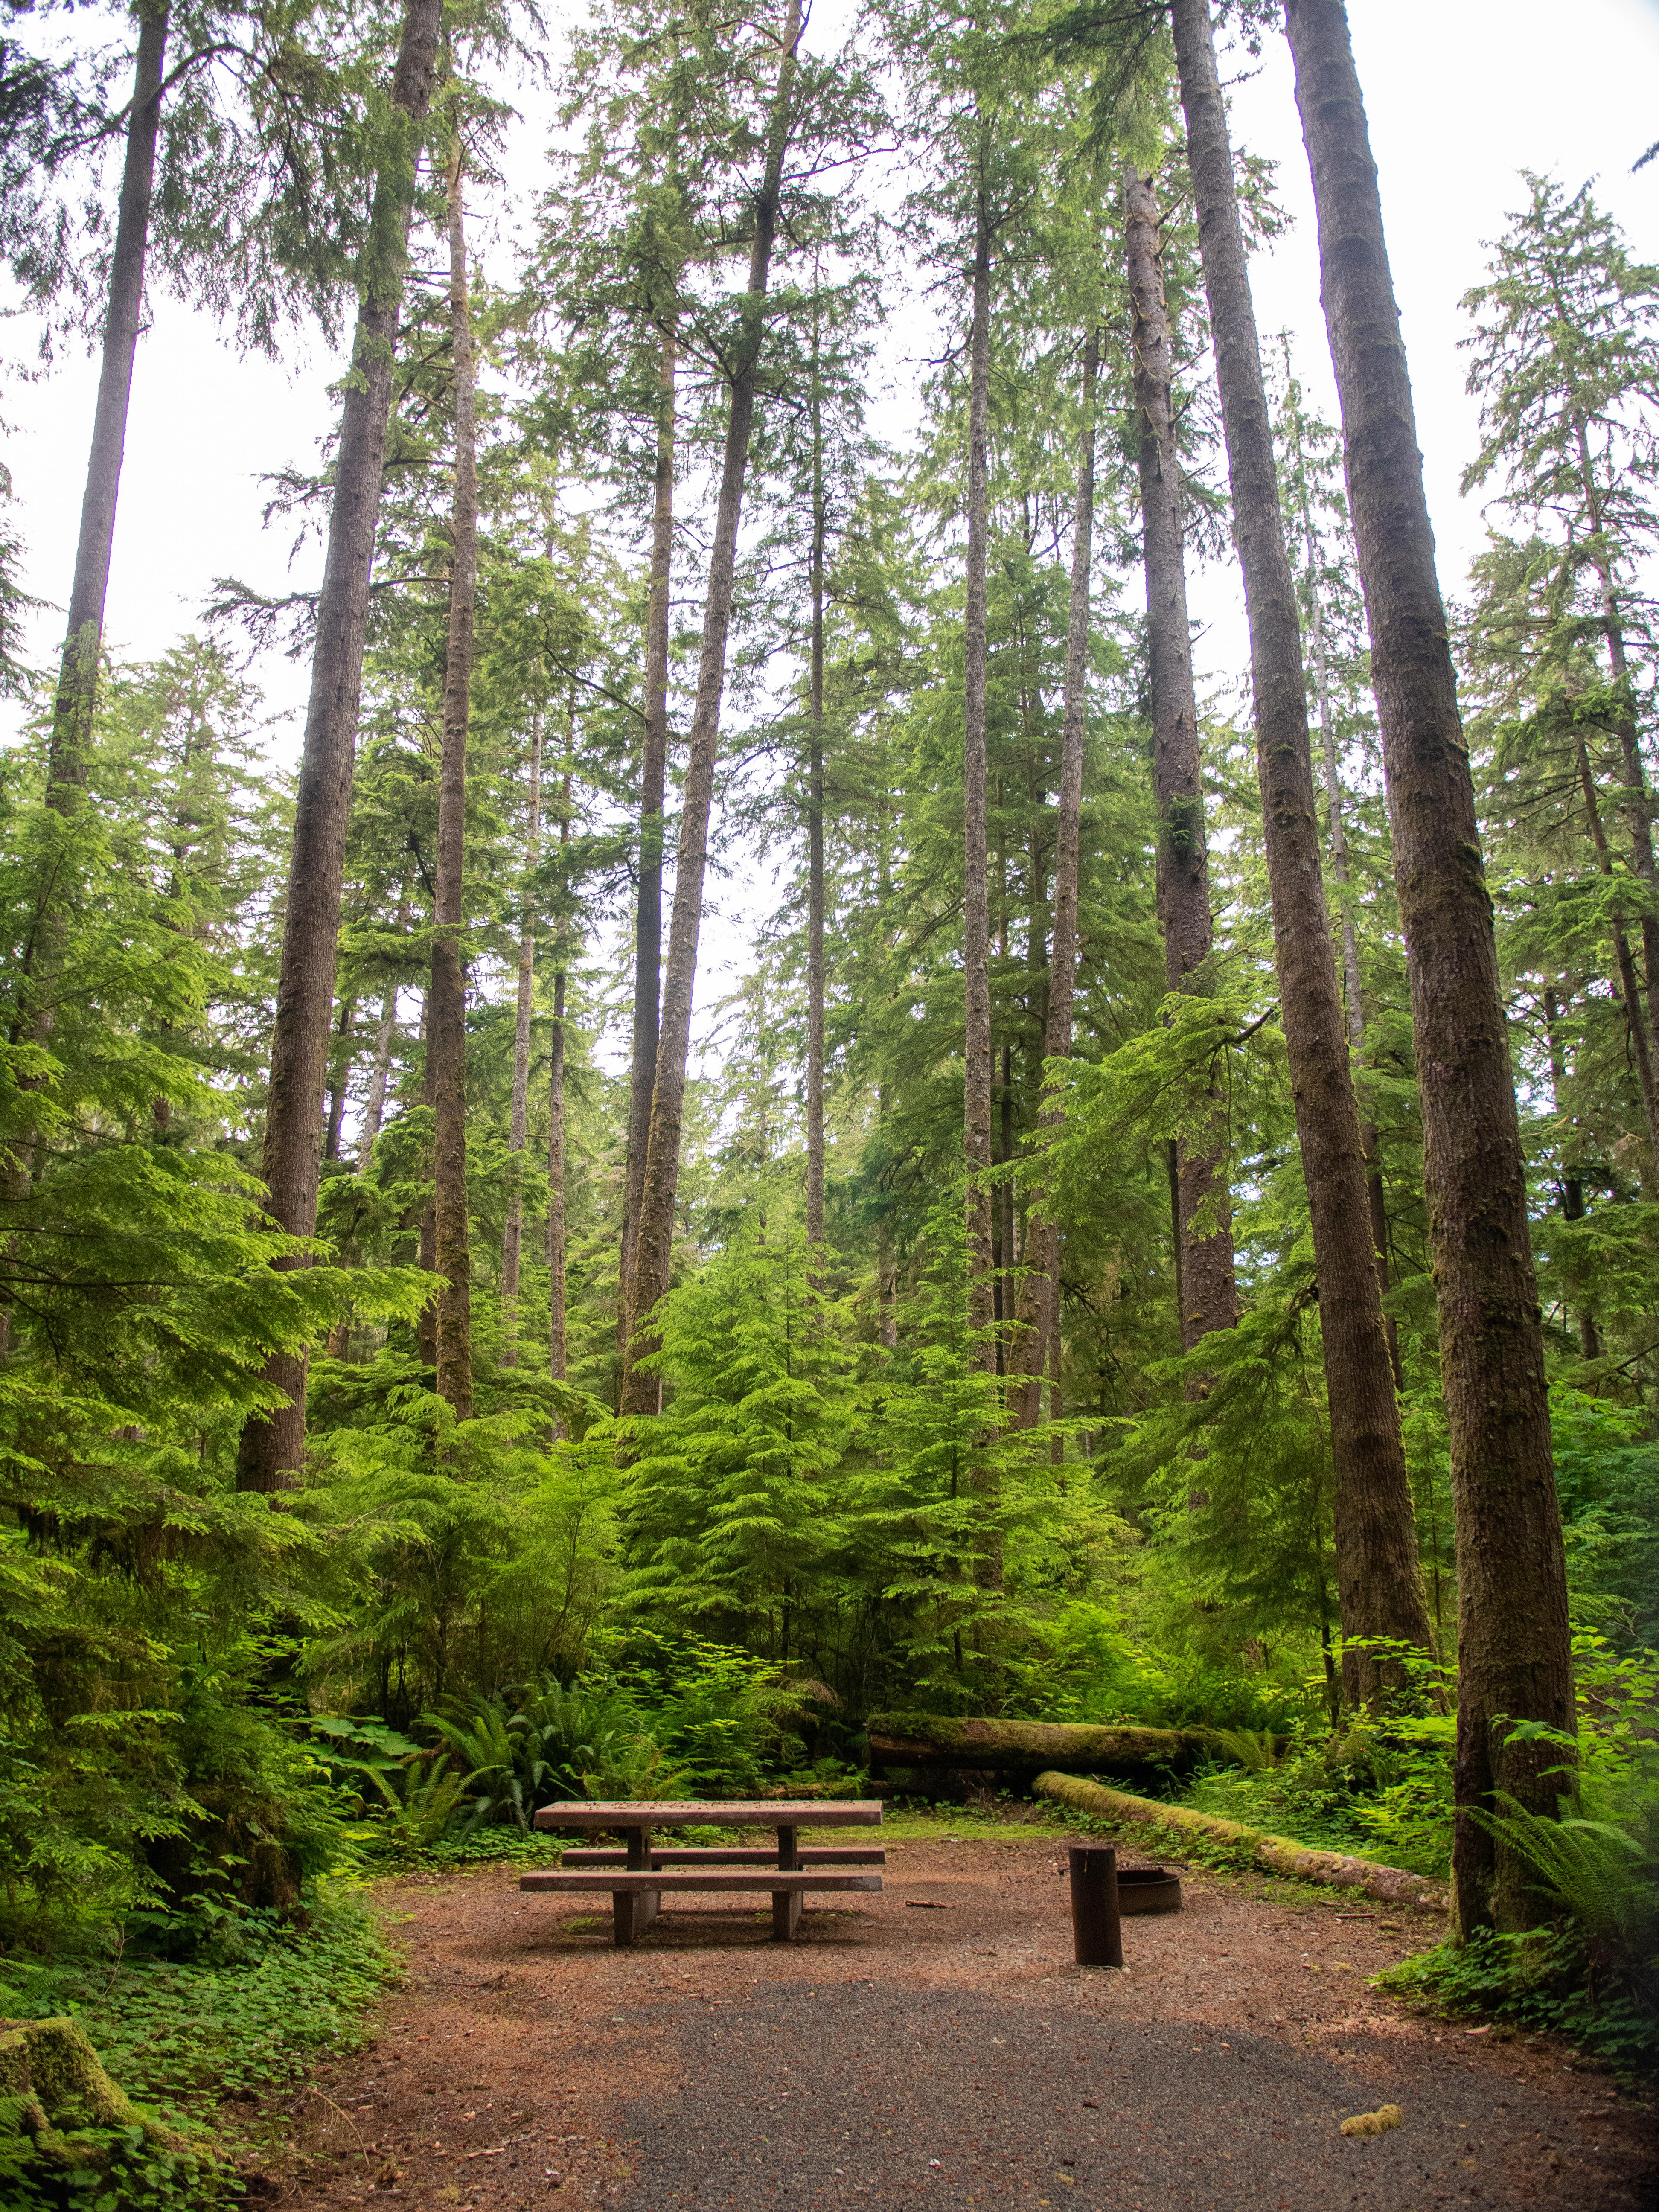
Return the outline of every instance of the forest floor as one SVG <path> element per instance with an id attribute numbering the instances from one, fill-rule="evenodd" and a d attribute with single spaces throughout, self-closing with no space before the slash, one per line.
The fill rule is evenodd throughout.
<path id="1" fill-rule="evenodd" d="M 795 1943 L 769 1942 L 769 1903 L 677 1897 L 634 1949 L 610 1944 L 608 1898 L 587 1911 L 519 1889 L 512 1868 L 389 1881 L 378 1897 L 408 1963 L 364 2050 L 243 2120 L 262 2172 L 250 2195 L 289 2212 L 341 2212 L 370 2203 L 421 2212 L 544 2212 L 596 2203 L 617 2212 L 763 2212 L 800 2206 L 1066 2207 L 1071 2211 L 1420 2212 L 1439 2205 L 1522 2205 L 1553 2212 L 1650 2212 L 1659 2177 L 1659 2128 L 1648 2111 L 1547 2041 L 1527 2044 L 1416 2014 L 1367 1986 L 1368 1977 L 1440 1934 L 1438 1919 L 1341 1902 L 1289 1883 L 1185 1869 L 1185 1911 L 1124 1922 L 1125 1971 L 1077 1968 L 1071 1960 L 1064 1832 L 933 1820 L 890 1829 L 885 1891 L 806 1914 Z M 1377 2137 L 1342 2138 L 1340 2121 L 1387 2102 L 1402 2108 L 1403 2124 Z"/>

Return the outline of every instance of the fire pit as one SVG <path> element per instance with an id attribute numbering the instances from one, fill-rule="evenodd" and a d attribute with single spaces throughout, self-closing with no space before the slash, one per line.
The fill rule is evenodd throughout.
<path id="1" fill-rule="evenodd" d="M 1180 1877 L 1160 1867 L 1120 1869 L 1116 1872 L 1120 1915 L 1175 1912 L 1182 1909 Z"/>

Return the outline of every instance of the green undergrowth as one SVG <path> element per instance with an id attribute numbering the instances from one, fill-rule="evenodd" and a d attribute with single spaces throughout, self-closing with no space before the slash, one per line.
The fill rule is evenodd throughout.
<path id="1" fill-rule="evenodd" d="M 1450 1741 L 1381 1747 L 1374 1740 L 1358 1747 L 1299 1745 L 1278 1765 L 1259 1769 L 1215 1765 L 1199 1771 L 1174 1802 L 1206 1814 L 1292 1839 L 1310 1848 L 1340 1851 L 1441 1881 L 1449 1875 L 1452 1823 Z M 1421 1729 L 1449 1729 L 1452 1723 L 1431 1720 L 1412 1724 Z"/>
<path id="2" fill-rule="evenodd" d="M 365 1861 L 363 1871 L 375 1877 L 392 1877 L 411 1872 L 462 1872 L 474 1868 L 505 1863 L 528 1868 L 555 1865 L 569 1839 L 500 1826 L 476 1829 L 416 1846 L 383 1849 Z"/>
<path id="3" fill-rule="evenodd" d="M 66 2015 L 82 2024 L 109 2073 L 139 2106 L 181 2135 L 190 2150 L 175 2159 L 114 2142 L 111 2171 L 78 2182 L 48 2181 L 34 2162 L 8 2156 L 0 2113 L 0 2207 L 9 2212 L 64 2205 L 87 2212 L 191 2212 L 240 2197 L 240 2184 L 213 2153 L 208 2127 L 222 2100 L 270 2092 L 301 2076 L 316 2060 L 349 2051 L 359 2042 L 367 2010 L 398 1970 L 373 1913 L 361 1902 L 346 1899 L 321 1905 L 303 1931 L 249 1922 L 234 1952 L 212 1963 L 184 1963 L 146 1958 L 34 1963 L 15 1954 L 0 1962 L 0 2010 L 15 2020 Z"/>
<path id="4" fill-rule="evenodd" d="M 1548 1927 L 1514 1935 L 1480 1934 L 1461 1947 L 1449 1942 L 1410 1957 L 1380 1975 L 1377 1985 L 1395 1996 L 1455 2018 L 1474 2016 L 1509 2024 L 1534 2034 L 1559 2036 L 1625 2075 L 1652 2077 L 1659 2069 L 1659 2013 L 1621 1975 L 1597 1968 L 1587 1948 L 1571 1927 Z"/>

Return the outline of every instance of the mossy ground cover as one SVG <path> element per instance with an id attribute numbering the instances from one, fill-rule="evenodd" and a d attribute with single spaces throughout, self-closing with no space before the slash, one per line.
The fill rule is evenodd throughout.
<path id="1" fill-rule="evenodd" d="M 142 2212 L 148 2207 L 194 2208 L 236 2198 L 237 2130 L 218 2126 L 226 2100 L 255 2096 L 294 2081 L 319 2057 L 343 2055 L 359 2041 L 368 2009 L 398 1970 L 376 1917 L 364 1902 L 349 1895 L 321 1906 L 302 1931 L 252 1927 L 231 1953 L 209 1963 L 141 1958 L 35 1964 L 15 1956 L 0 1965 L 0 2009 L 15 2020 L 66 2016 L 82 2026 L 110 2074 L 138 2105 L 181 2133 L 187 2154 L 170 2162 L 117 2142 L 107 2177 L 70 2187 L 26 2160 L 3 2177 L 6 2212 L 68 2203 L 99 2212 Z"/>

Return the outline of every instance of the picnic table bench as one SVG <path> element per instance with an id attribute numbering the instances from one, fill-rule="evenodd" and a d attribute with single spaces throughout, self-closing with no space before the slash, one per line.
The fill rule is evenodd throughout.
<path id="1" fill-rule="evenodd" d="M 849 1873 L 848 1868 L 884 1866 L 885 1852 L 878 1849 L 800 1846 L 799 1832 L 805 1827 L 880 1826 L 883 1808 L 879 1801 L 580 1801 L 547 1805 L 534 1815 L 538 1829 L 578 1828 L 619 1832 L 625 1847 L 567 1850 L 558 1869 L 526 1873 L 520 1879 L 521 1890 L 538 1892 L 609 1891 L 612 1896 L 615 1943 L 631 1943 L 655 1919 L 663 1892 L 771 1893 L 774 1941 L 788 1941 L 797 1930 L 805 1893 L 882 1890 L 881 1875 Z M 778 1833 L 775 1849 L 653 1845 L 652 1828 L 773 1826 Z"/>

